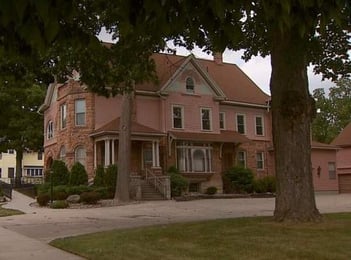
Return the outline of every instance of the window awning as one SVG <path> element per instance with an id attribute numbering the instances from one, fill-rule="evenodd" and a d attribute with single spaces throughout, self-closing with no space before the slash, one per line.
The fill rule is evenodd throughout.
<path id="1" fill-rule="evenodd" d="M 173 131 L 169 132 L 170 136 L 175 140 L 191 141 L 198 142 L 208 142 L 229 143 L 236 143 L 234 144 L 250 142 L 250 140 L 245 136 L 235 131 L 225 130 L 223 130 L 219 132 L 221 133 L 205 133 L 183 132 L 177 132 Z"/>

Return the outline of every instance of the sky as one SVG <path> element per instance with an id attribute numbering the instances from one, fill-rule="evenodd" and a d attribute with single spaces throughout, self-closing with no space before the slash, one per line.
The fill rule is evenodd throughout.
<path id="1" fill-rule="evenodd" d="M 266 93 L 270 95 L 269 84 L 270 80 L 271 70 L 270 57 L 268 56 L 264 58 L 260 57 L 254 57 L 246 63 L 241 57 L 244 51 L 235 51 L 226 50 L 223 54 L 223 62 L 235 64 L 249 76 L 256 84 L 260 88 Z M 336 85 L 330 81 L 326 80 L 322 81 L 322 76 L 313 74 L 313 67 L 308 67 L 309 89 L 311 93 L 317 88 L 324 88 L 327 94 L 329 88 Z M 176 47 L 177 55 L 187 56 L 192 53 L 196 56 L 194 57 L 212 60 L 213 56 L 205 53 L 199 48 L 195 48 L 194 50 L 190 51 L 184 48 Z M 107 42 L 112 42 L 111 35 L 108 34 L 103 30 L 98 37 L 101 40 Z M 168 46 L 172 48 L 174 46 Z"/>

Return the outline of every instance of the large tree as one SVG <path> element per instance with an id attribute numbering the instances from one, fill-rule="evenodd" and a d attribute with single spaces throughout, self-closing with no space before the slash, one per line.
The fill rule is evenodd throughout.
<path id="1" fill-rule="evenodd" d="M 317 113 L 316 117 L 313 122 L 312 127 L 312 132 L 314 140 L 322 142 L 329 143 L 342 131 L 347 124 L 351 122 L 351 79 L 345 79 L 340 80 L 336 82 L 336 85 L 330 88 L 327 96 L 324 89 L 317 89 L 313 91 L 313 97 L 316 102 Z"/>

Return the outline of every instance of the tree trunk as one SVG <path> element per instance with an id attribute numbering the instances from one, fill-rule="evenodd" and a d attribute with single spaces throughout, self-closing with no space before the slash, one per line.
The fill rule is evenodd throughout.
<path id="1" fill-rule="evenodd" d="M 129 193 L 130 171 L 131 149 L 131 121 L 133 106 L 134 95 L 134 91 L 124 94 L 122 98 L 122 111 L 120 121 L 119 137 L 118 158 L 118 172 L 115 197 L 117 201 L 122 203 L 129 202 L 130 198 Z"/>
<path id="2" fill-rule="evenodd" d="M 23 154 L 23 150 L 18 149 L 17 151 L 16 149 L 16 171 L 15 186 L 18 187 L 21 185 L 22 171 L 22 166 Z"/>
<path id="3" fill-rule="evenodd" d="M 318 221 L 321 217 L 316 207 L 314 193 L 312 178 L 311 151 L 311 144 L 310 127 L 314 111 L 313 100 L 310 95 L 308 88 L 307 65 L 305 57 L 305 44 L 308 40 L 299 38 L 296 32 L 292 30 L 282 35 L 278 30 L 275 34 L 274 32 L 271 56 L 272 71 L 270 87 L 272 98 L 273 137 L 275 157 L 275 166 L 277 181 L 277 187 L 276 202 L 274 216 L 277 221 L 291 221 L 295 222 Z"/>

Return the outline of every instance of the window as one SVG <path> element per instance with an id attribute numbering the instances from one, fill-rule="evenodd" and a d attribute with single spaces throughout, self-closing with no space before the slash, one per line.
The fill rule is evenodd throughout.
<path id="1" fill-rule="evenodd" d="M 61 129 L 62 129 L 66 128 L 67 114 L 67 106 L 68 105 L 64 104 L 60 106 L 60 121 L 61 125 L 60 123 Z"/>
<path id="2" fill-rule="evenodd" d="M 194 93 L 194 80 L 190 77 L 189 76 L 186 80 L 186 92 L 189 93 Z"/>
<path id="3" fill-rule="evenodd" d="M 181 128 L 185 127 L 183 125 L 183 120 L 184 114 L 183 107 L 179 106 L 173 106 L 172 110 L 173 114 L 173 128 L 183 129 Z"/>
<path id="4" fill-rule="evenodd" d="M 202 130 L 211 130 L 211 109 L 207 108 L 201 108 L 201 124 Z"/>
<path id="5" fill-rule="evenodd" d="M 237 154 L 236 162 L 238 166 L 241 166 L 246 168 L 246 151 L 238 151 Z"/>
<path id="6" fill-rule="evenodd" d="M 255 119 L 255 127 L 256 135 L 261 136 L 265 135 L 262 133 L 264 133 L 263 118 L 262 116 L 256 116 Z"/>
<path id="7" fill-rule="evenodd" d="M 47 125 L 47 138 L 48 140 L 53 138 L 54 134 L 54 130 L 53 121 L 50 120 Z"/>
<path id="8" fill-rule="evenodd" d="M 14 154 L 14 149 L 9 149 L 8 152 L 8 154 Z"/>
<path id="9" fill-rule="evenodd" d="M 256 155 L 256 166 L 258 170 L 263 170 L 264 168 L 264 156 L 263 152 L 257 152 Z"/>
<path id="10" fill-rule="evenodd" d="M 75 122 L 76 126 L 84 126 L 85 124 L 85 118 L 86 108 L 86 104 L 84 99 L 80 99 L 75 101 Z"/>
<path id="11" fill-rule="evenodd" d="M 82 146 L 80 146 L 76 148 L 75 153 L 75 160 L 76 162 L 80 162 L 84 167 L 85 165 L 86 155 L 86 151 L 84 147 Z"/>
<path id="12" fill-rule="evenodd" d="M 335 162 L 328 162 L 328 167 L 329 179 L 336 179 L 336 169 Z"/>
<path id="13" fill-rule="evenodd" d="M 8 178 L 14 178 L 15 169 L 13 167 L 9 167 L 8 170 Z"/>
<path id="14" fill-rule="evenodd" d="M 245 115 L 241 114 L 237 114 L 236 117 L 237 132 L 242 133 L 240 134 L 244 134 L 246 133 L 245 124 Z"/>
<path id="15" fill-rule="evenodd" d="M 194 145 L 190 143 L 178 143 L 177 146 L 177 168 L 182 172 L 211 172 L 211 168 L 212 148 L 210 145 Z"/>
<path id="16" fill-rule="evenodd" d="M 64 162 L 65 162 L 66 151 L 65 150 L 65 146 L 61 146 L 59 157 L 60 160 Z"/>
<path id="17" fill-rule="evenodd" d="M 43 168 L 41 167 L 32 167 L 26 168 L 25 166 L 24 171 L 25 176 L 32 177 L 39 177 L 43 176 Z"/>
<path id="18" fill-rule="evenodd" d="M 225 125 L 225 112 L 220 112 L 219 115 L 219 121 L 220 129 L 224 129 L 226 128 Z"/>
<path id="19" fill-rule="evenodd" d="M 38 152 L 38 154 L 36 155 L 38 155 L 37 159 L 40 160 L 44 159 L 43 158 L 43 153 L 42 152 Z"/>
<path id="20" fill-rule="evenodd" d="M 2 178 L 2 168 L 0 168 L 0 178 Z"/>

